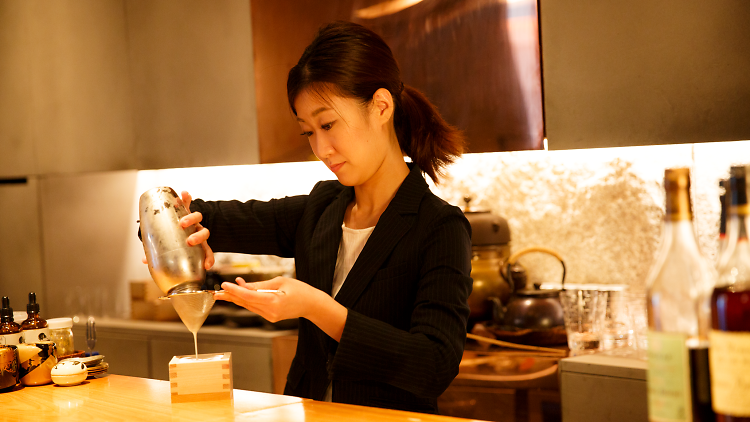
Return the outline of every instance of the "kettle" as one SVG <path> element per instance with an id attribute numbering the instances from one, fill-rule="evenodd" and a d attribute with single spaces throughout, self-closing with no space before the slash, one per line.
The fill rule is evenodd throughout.
<path id="1" fill-rule="evenodd" d="M 532 289 L 526 288 L 526 270 L 516 262 L 523 255 L 533 252 L 542 252 L 552 255 L 558 259 L 562 266 L 562 283 L 564 288 L 566 269 L 565 264 L 559 253 L 551 249 L 539 246 L 534 246 L 520 250 L 509 257 L 504 266 L 505 272 L 501 272 L 502 277 L 507 281 L 511 289 L 510 297 L 506 305 L 496 307 L 496 322 L 507 328 L 518 329 L 544 330 L 564 326 L 563 309 L 559 297 L 560 290 L 541 290 L 537 288 Z"/>
<path id="2" fill-rule="evenodd" d="M 480 321 L 486 321 L 492 319 L 497 302 L 506 303 L 512 292 L 508 284 L 501 276 L 501 270 L 503 263 L 509 254 L 510 246 L 510 230 L 506 220 L 487 211 L 475 211 L 470 208 L 471 197 L 464 197 L 466 204 L 464 213 L 472 228 L 471 240 L 472 244 L 472 267 L 470 275 L 473 280 L 472 291 L 468 299 L 470 310 L 469 321 L 470 325 Z"/>
<path id="3" fill-rule="evenodd" d="M 189 246 L 186 239 L 197 230 L 195 226 L 184 228 L 180 226 L 179 220 L 188 214 L 187 210 L 177 193 L 170 187 L 156 187 L 147 191 L 140 196 L 139 203 L 140 229 L 149 271 L 153 279 L 161 290 L 167 295 L 200 291 L 205 279 L 205 269 L 204 264 L 205 254 L 201 245 Z"/>

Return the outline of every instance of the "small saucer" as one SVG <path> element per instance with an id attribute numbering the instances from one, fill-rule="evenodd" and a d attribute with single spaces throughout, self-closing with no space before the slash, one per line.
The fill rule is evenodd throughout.
<path id="1" fill-rule="evenodd" d="M 89 368 L 96 366 L 102 362 L 105 356 L 101 355 L 93 355 L 95 356 L 83 357 L 79 357 L 64 359 L 65 360 L 75 360 L 85 364 L 86 365 L 88 369 Z"/>

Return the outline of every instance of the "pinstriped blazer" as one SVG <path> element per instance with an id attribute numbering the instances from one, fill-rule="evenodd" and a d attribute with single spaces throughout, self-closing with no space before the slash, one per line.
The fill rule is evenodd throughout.
<path id="1" fill-rule="evenodd" d="M 411 170 L 381 217 L 335 299 L 349 310 L 341 341 L 336 342 L 307 320 L 300 317 L 298 347 L 288 376 L 285 394 L 322 400 L 330 382 L 333 387 L 333 401 L 346 403 L 431 413 L 437 413 L 437 398 L 456 376 L 464 347 L 469 308 L 467 302 L 472 287 L 470 225 L 459 208 L 449 205 L 431 193 L 417 165 L 410 164 Z M 190 208 L 203 214 L 203 224 L 211 233 L 209 243 L 215 252 L 234 252 L 295 257 L 296 278 L 330 294 L 345 210 L 354 197 L 353 188 L 344 186 L 337 181 L 318 182 L 309 195 L 282 198 L 269 201 L 229 201 L 207 202 L 195 199 Z"/>

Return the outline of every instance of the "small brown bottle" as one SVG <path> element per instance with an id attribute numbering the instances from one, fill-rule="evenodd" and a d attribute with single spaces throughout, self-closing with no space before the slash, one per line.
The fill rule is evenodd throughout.
<path id="1" fill-rule="evenodd" d="M 22 342 L 22 333 L 20 325 L 14 322 L 13 311 L 9 304 L 9 297 L 2 297 L 2 308 L 0 308 L 0 345 L 16 345 Z"/>
<path id="2" fill-rule="evenodd" d="M 50 337 L 47 321 L 43 319 L 39 316 L 39 305 L 36 301 L 36 296 L 34 292 L 30 292 L 29 295 L 29 302 L 27 305 L 27 319 L 22 322 L 21 327 L 23 331 L 23 342 L 31 344 L 41 341 L 48 341 Z"/>

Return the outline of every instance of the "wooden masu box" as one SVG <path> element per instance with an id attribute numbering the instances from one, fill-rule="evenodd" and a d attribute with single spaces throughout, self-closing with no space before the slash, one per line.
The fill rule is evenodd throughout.
<path id="1" fill-rule="evenodd" d="M 183 402 L 221 400 L 231 400 L 233 396 L 233 382 L 231 352 L 213 354 L 199 354 L 196 359 L 195 355 L 174 356 L 169 363 L 169 371 L 171 398 L 172 403 Z"/>

